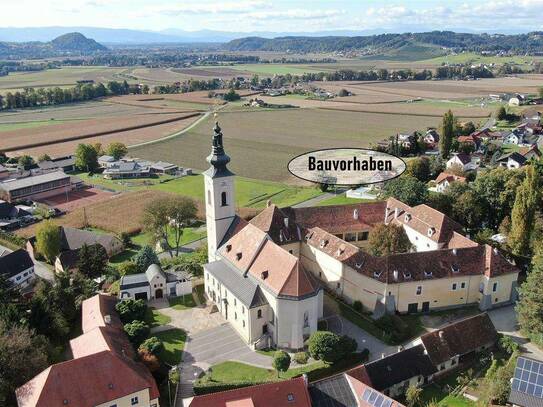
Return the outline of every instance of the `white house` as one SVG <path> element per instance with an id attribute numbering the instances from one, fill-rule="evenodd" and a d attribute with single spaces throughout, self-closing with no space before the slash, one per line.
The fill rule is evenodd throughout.
<path id="1" fill-rule="evenodd" d="M 467 154 L 461 153 L 454 153 L 452 157 L 448 160 L 446 164 L 446 168 L 450 168 L 453 166 L 459 166 L 463 171 L 473 170 L 479 167 L 480 159 L 471 156 Z"/>
<path id="2" fill-rule="evenodd" d="M 148 267 L 145 273 L 122 276 L 120 282 L 119 298 L 122 300 L 131 298 L 148 300 L 180 296 L 192 293 L 192 283 L 191 278 L 188 274 L 180 272 L 164 272 L 159 265 L 153 264 Z"/>
<path id="3" fill-rule="evenodd" d="M 435 181 L 436 185 L 434 190 L 441 193 L 445 192 L 450 185 L 454 182 L 466 182 L 466 178 L 461 176 L 456 175 L 445 172 L 441 172 Z"/>
<path id="4" fill-rule="evenodd" d="M 35 278 L 34 269 L 34 264 L 28 252 L 22 249 L 3 255 L 0 259 L 0 275 L 8 281 L 11 285 L 11 287 L 20 289 L 29 286 Z"/>
<path id="5" fill-rule="evenodd" d="M 503 167 L 510 169 L 517 169 L 521 167 L 526 164 L 527 160 L 524 156 L 517 152 L 513 152 L 503 156 L 498 159 L 498 163 Z"/>

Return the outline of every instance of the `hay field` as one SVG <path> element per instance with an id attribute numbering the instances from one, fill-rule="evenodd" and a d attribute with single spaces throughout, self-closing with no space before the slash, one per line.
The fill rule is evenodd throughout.
<path id="1" fill-rule="evenodd" d="M 298 179 L 291 176 L 287 169 L 287 163 L 295 156 L 314 149 L 345 147 L 366 147 L 384 137 L 392 135 L 400 131 L 411 131 L 437 125 L 441 119 L 437 117 L 431 117 L 338 111 L 315 109 L 280 109 L 244 112 L 221 112 L 218 119 L 223 130 L 226 151 L 232 158 L 230 168 L 239 175 L 251 178 L 292 183 L 299 183 Z M 200 170 L 207 169 L 206 158 L 210 151 L 210 141 L 214 119 L 210 116 L 185 134 L 169 140 L 131 149 L 132 155 L 155 160 L 164 160 Z"/>

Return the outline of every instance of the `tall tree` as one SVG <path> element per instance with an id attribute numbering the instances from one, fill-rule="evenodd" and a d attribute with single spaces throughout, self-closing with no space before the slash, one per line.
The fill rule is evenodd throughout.
<path id="1" fill-rule="evenodd" d="M 114 142 L 110 144 L 109 144 L 106 150 L 106 153 L 111 156 L 117 160 L 125 156 L 128 152 L 126 145 L 120 142 Z"/>
<path id="2" fill-rule="evenodd" d="M 88 144 L 79 144 L 76 149 L 75 156 L 75 165 L 79 170 L 84 171 L 90 172 L 95 170 L 98 166 L 98 155 L 96 149 L 92 145 Z"/>
<path id="3" fill-rule="evenodd" d="M 43 256 L 51 265 L 60 251 L 60 227 L 48 220 L 39 223 L 36 232 L 36 246 L 37 252 Z"/>
<path id="4" fill-rule="evenodd" d="M 375 256 L 384 256 L 397 253 L 404 253 L 409 251 L 413 247 L 405 231 L 402 226 L 393 224 L 379 224 L 370 231 L 369 238 L 369 251 Z"/>
<path id="5" fill-rule="evenodd" d="M 521 256 L 529 256 L 531 236 L 533 231 L 535 214 L 537 209 L 539 196 L 539 182 L 537 174 L 533 166 L 526 166 L 526 176 L 523 182 L 517 189 L 517 193 L 511 215 L 511 228 L 508 239 L 508 244 L 514 254 Z"/>
<path id="6" fill-rule="evenodd" d="M 84 244 L 79 251 L 78 269 L 81 274 L 91 279 L 98 278 L 104 274 L 108 263 L 108 256 L 106 251 L 102 245 L 98 244 L 88 245 Z"/>
<path id="7" fill-rule="evenodd" d="M 187 225 L 196 218 L 197 210 L 196 204 L 192 199 L 182 196 L 175 196 L 170 199 L 169 206 L 169 219 L 170 217 L 169 227 L 173 236 L 173 241 L 176 252 L 176 256 L 179 256 L 180 245 L 184 230 Z"/>
<path id="8" fill-rule="evenodd" d="M 393 197 L 411 206 L 415 206 L 424 203 L 428 197 L 428 190 L 426 184 L 409 175 L 405 175 L 386 182 L 383 191 L 383 197 Z"/>
<path id="9" fill-rule="evenodd" d="M 155 264 L 160 264 L 158 257 L 154 251 L 150 246 L 144 246 L 136 255 L 134 259 L 135 262 L 140 273 L 141 272 L 145 272 L 150 265 Z"/>
<path id="10" fill-rule="evenodd" d="M 519 302 L 517 303 L 516 310 L 518 318 L 518 322 L 522 333 L 524 334 L 539 346 L 543 346 L 543 251 L 541 246 L 532 260 L 528 275 L 526 280 L 519 290 Z"/>
<path id="11" fill-rule="evenodd" d="M 444 114 L 441 127 L 441 135 L 439 141 L 439 148 L 440 154 L 442 158 L 448 158 L 450 153 L 452 143 L 454 135 L 455 127 L 455 119 L 450 109 L 448 112 Z"/>

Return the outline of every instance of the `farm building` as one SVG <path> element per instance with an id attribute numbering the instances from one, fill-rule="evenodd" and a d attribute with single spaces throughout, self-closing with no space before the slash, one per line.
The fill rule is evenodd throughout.
<path id="1" fill-rule="evenodd" d="M 487 245 L 480 245 L 461 234 L 463 227 L 442 213 L 426 205 L 411 207 L 393 198 L 384 201 L 349 205 L 300 208 L 280 208 L 271 204 L 248 223 L 236 215 L 233 200 L 235 175 L 226 167 L 230 160 L 223 149 L 221 129 L 216 125 L 212 152 L 208 159 L 212 166 L 204 173 L 209 263 L 204 266 L 205 293 L 217 306 L 221 313 L 247 342 L 255 347 L 272 345 L 295 349 L 303 346 L 305 338 L 316 330 L 316 322 L 322 315 L 322 286 L 351 303 L 358 301 L 377 318 L 387 313 L 415 313 L 477 304 L 482 311 L 517 299 L 517 281 L 519 270 L 497 250 Z M 412 252 L 375 257 L 360 249 L 366 244 L 369 231 L 377 224 L 401 225 L 414 248 Z"/>
<path id="2" fill-rule="evenodd" d="M 178 166 L 167 162 L 159 161 L 154 163 L 150 166 L 150 172 L 156 174 L 168 174 L 172 175 L 176 173 L 178 169 Z"/>
<path id="3" fill-rule="evenodd" d="M 41 199 L 68 192 L 72 190 L 72 185 L 70 176 L 61 171 L 52 172 L 7 180 L 0 182 L 0 197 L 8 202 L 13 202 L 24 199 L 33 200 Z"/>
<path id="4" fill-rule="evenodd" d="M 119 297 L 121 300 L 130 298 L 135 299 L 143 299 L 147 300 L 181 296 L 192 293 L 192 281 L 189 274 L 182 272 L 164 272 L 159 265 L 153 264 L 148 267 L 145 273 L 121 276 L 120 284 Z"/>
<path id="5" fill-rule="evenodd" d="M 71 156 L 67 156 L 65 157 L 60 157 L 50 160 L 42 161 L 38 162 L 38 166 L 41 170 L 48 171 L 55 170 L 59 170 L 63 171 L 67 173 L 75 170 L 75 157 Z"/>

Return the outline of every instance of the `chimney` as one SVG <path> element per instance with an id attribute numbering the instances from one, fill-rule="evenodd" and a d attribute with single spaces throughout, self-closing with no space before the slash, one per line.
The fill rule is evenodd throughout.
<path id="1" fill-rule="evenodd" d="M 457 250 L 455 247 L 452 251 L 453 255 L 457 255 Z"/>
<path id="2" fill-rule="evenodd" d="M 287 229 L 289 226 L 289 218 L 285 217 L 284 220 L 284 224 Z"/>
<path id="3" fill-rule="evenodd" d="M 266 203 L 266 207 L 270 207 L 271 205 L 271 200 L 267 200 Z"/>
<path id="4" fill-rule="evenodd" d="M 381 359 L 384 359 L 385 357 L 385 353 L 382 353 L 381 355 Z"/>
<path id="5" fill-rule="evenodd" d="M 110 325 L 111 323 L 111 315 L 105 315 L 104 318 L 104 322 L 106 325 Z"/>
<path id="6" fill-rule="evenodd" d="M 498 248 L 495 247 L 493 250 L 494 254 L 497 255 L 499 254 L 499 252 Z"/>
<path id="7" fill-rule="evenodd" d="M 444 336 L 444 331 L 440 330 L 438 333 L 439 336 L 442 340 Z"/>
<path id="8" fill-rule="evenodd" d="M 353 219 L 356 219 L 354 220 L 358 219 L 359 215 L 359 213 L 358 209 L 354 209 L 353 212 Z"/>
<path id="9" fill-rule="evenodd" d="M 395 207 L 395 218 L 398 218 L 399 216 L 400 210 L 401 209 L 397 207 L 396 209 Z"/>
<path id="10" fill-rule="evenodd" d="M 398 346 L 398 352 L 404 351 L 402 350 L 404 349 L 403 346 L 399 345 L 401 346 Z"/>
<path id="11" fill-rule="evenodd" d="M 387 221 L 388 217 L 390 213 L 390 208 L 388 207 L 386 207 L 385 212 L 385 224 Z"/>
<path id="12" fill-rule="evenodd" d="M 308 383 L 308 377 L 306 373 L 302 374 L 302 377 L 307 387 Z"/>
<path id="13" fill-rule="evenodd" d="M 393 277 L 395 281 L 397 281 L 399 276 L 398 270 L 394 270 L 393 273 Z"/>

